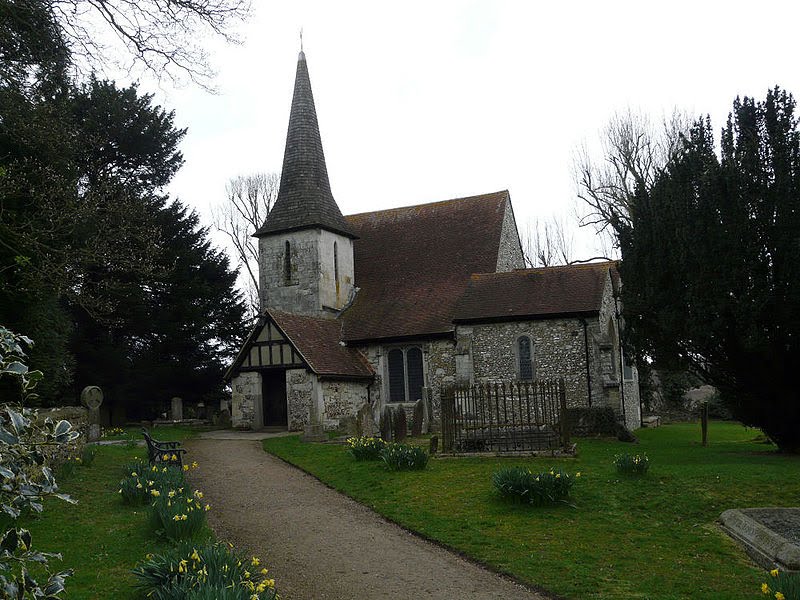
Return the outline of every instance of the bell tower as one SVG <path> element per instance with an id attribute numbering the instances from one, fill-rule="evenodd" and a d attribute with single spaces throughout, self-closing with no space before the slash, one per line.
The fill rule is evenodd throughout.
<path id="1" fill-rule="evenodd" d="M 259 276 L 261 309 L 273 308 L 283 311 L 319 317 L 332 317 L 349 302 L 354 289 L 353 241 L 356 237 L 340 210 L 331 192 L 305 54 L 302 50 L 299 54 L 279 191 L 274 205 L 261 228 L 253 235 L 259 239 Z"/>

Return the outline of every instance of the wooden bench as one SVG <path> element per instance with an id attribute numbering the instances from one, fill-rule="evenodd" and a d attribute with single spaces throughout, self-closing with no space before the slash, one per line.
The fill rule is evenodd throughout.
<path id="1" fill-rule="evenodd" d="M 147 430 L 143 428 L 142 433 L 147 445 L 148 453 L 148 458 L 150 465 L 161 463 L 182 467 L 183 463 L 183 454 L 187 452 L 178 441 L 161 441 L 153 439 Z"/>

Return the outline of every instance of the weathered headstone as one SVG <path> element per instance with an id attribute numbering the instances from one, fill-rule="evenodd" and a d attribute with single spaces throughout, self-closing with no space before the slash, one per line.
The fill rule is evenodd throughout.
<path id="1" fill-rule="evenodd" d="M 422 434 L 423 426 L 423 422 L 425 419 L 425 405 L 423 399 L 420 399 L 415 402 L 413 412 L 411 432 L 412 437 L 417 437 Z"/>
<path id="2" fill-rule="evenodd" d="M 312 388 L 312 401 L 309 410 L 309 424 L 305 425 L 303 437 L 300 439 L 305 442 L 319 442 L 328 440 L 324 430 L 317 400 L 322 391 L 317 388 Z"/>
<path id="3" fill-rule="evenodd" d="M 183 405 L 182 398 L 178 397 L 173 397 L 171 400 L 171 413 L 170 413 L 172 421 L 179 421 L 183 420 Z"/>
<path id="4" fill-rule="evenodd" d="M 439 442 L 438 436 L 435 435 L 431 437 L 430 441 L 429 454 L 433 455 L 437 453 L 438 451 L 438 440 Z"/>
<path id="5" fill-rule="evenodd" d="M 381 414 L 379 426 L 381 437 L 384 441 L 388 442 L 392 441 L 393 423 L 393 409 L 389 406 L 385 406 Z"/>
<path id="6" fill-rule="evenodd" d="M 100 440 L 100 428 L 99 409 L 103 401 L 103 391 L 97 386 L 86 386 L 81 393 L 81 402 L 89 411 L 89 424 L 87 437 L 89 442 Z"/>
<path id="7" fill-rule="evenodd" d="M 356 417 L 359 430 L 360 428 L 360 435 L 371 437 L 375 434 L 375 425 L 373 417 L 372 407 L 369 403 L 365 403 L 358 412 Z"/>
<path id="8" fill-rule="evenodd" d="M 408 431 L 407 426 L 407 417 L 405 411 L 401 406 L 393 413 L 393 431 L 394 441 L 401 442 L 406 439 Z"/>
<path id="9" fill-rule="evenodd" d="M 422 387 L 422 399 L 424 411 L 423 412 L 422 433 L 429 433 L 432 429 L 432 419 L 433 413 L 431 407 L 431 390 L 427 387 Z"/>

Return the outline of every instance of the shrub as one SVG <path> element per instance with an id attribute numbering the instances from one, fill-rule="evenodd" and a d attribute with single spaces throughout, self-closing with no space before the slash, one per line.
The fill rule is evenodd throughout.
<path id="1" fill-rule="evenodd" d="M 530 470 L 522 467 L 509 467 L 495 472 L 492 477 L 493 485 L 502 497 L 511 500 L 531 504 L 536 506 L 549 505 L 566 502 L 576 478 L 581 477 L 579 472 L 574 477 L 560 470 L 553 469 L 544 472 L 534 473 Z"/>
<path id="2" fill-rule="evenodd" d="M 769 577 L 767 582 L 762 583 L 761 588 L 762 593 L 778 600 L 800 600 L 800 572 L 782 572 L 776 569 L 769 572 Z"/>
<path id="3" fill-rule="evenodd" d="M 4 480 L 0 490 L 0 510 L 5 531 L 0 536 L 0 596 L 11 598 L 57 598 L 64 590 L 64 579 L 72 574 L 71 570 L 55 573 L 49 572 L 48 559 L 61 556 L 54 553 L 40 552 L 34 549 L 30 532 L 16 527 L 15 522 L 23 514 L 29 512 L 42 512 L 44 498 L 50 496 L 73 502 L 69 497 L 60 493 L 52 469 L 52 456 L 76 441 L 79 435 L 66 420 L 54 421 L 48 417 L 39 422 L 37 413 L 21 406 L 8 403 L 0 407 L 0 440 L 3 450 L 0 456 L 0 474 Z M 36 401 L 34 388 L 44 375 L 39 371 L 31 371 L 25 363 L 26 357 L 23 347 L 33 345 L 31 340 L 0 326 L 0 378 L 8 379 L 23 402 Z M 47 579 L 41 586 L 31 575 L 28 566 L 36 564 L 35 572 L 46 575 Z"/>
<path id="4" fill-rule="evenodd" d="M 261 600 L 272 600 L 277 597 L 274 580 L 267 578 L 268 572 L 255 557 L 248 560 L 234 552 L 231 547 L 217 543 L 197 546 L 183 542 L 165 554 L 151 555 L 133 570 L 137 585 L 148 599 L 157 600 L 250 600 L 254 598 Z"/>
<path id="5" fill-rule="evenodd" d="M 381 457 L 381 452 L 386 446 L 386 442 L 380 438 L 368 437 L 352 437 L 347 440 L 349 451 L 356 460 L 360 461 L 379 460 Z"/>
<path id="6" fill-rule="evenodd" d="M 628 475 L 640 476 L 646 474 L 649 468 L 649 459 L 646 454 L 640 455 L 621 454 L 614 457 L 614 464 L 618 473 Z"/>
<path id="7" fill-rule="evenodd" d="M 206 524 L 206 517 L 205 513 L 211 506 L 201 504 L 202 493 L 196 490 L 192 495 L 182 487 L 175 489 L 163 490 L 151 489 L 150 493 L 153 498 L 151 505 L 151 520 L 155 529 L 173 541 L 196 539 Z"/>
<path id="8" fill-rule="evenodd" d="M 426 467 L 429 457 L 428 453 L 424 449 L 405 444 L 389 443 L 381 452 L 381 457 L 384 462 L 387 469 L 396 471 L 403 470 L 421 470 Z"/>

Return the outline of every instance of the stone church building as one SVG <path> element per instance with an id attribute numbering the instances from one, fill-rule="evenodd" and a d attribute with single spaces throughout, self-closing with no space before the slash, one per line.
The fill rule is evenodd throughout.
<path id="1" fill-rule="evenodd" d="M 619 341 L 618 277 L 614 262 L 532 269 L 526 269 L 509 193 L 504 191 L 343 217 L 331 192 L 304 52 L 299 57 L 279 191 L 272 210 L 259 230 L 261 315 L 227 374 L 232 386 L 232 420 L 235 427 L 277 426 L 299 431 L 310 425 L 333 430 L 368 404 L 376 421 L 384 405 L 410 407 L 429 388 L 435 414 L 443 386 L 476 382 L 565 378 L 568 404 L 575 406 L 611 406 L 630 429 L 640 427 L 637 372 L 625 362 Z"/>

